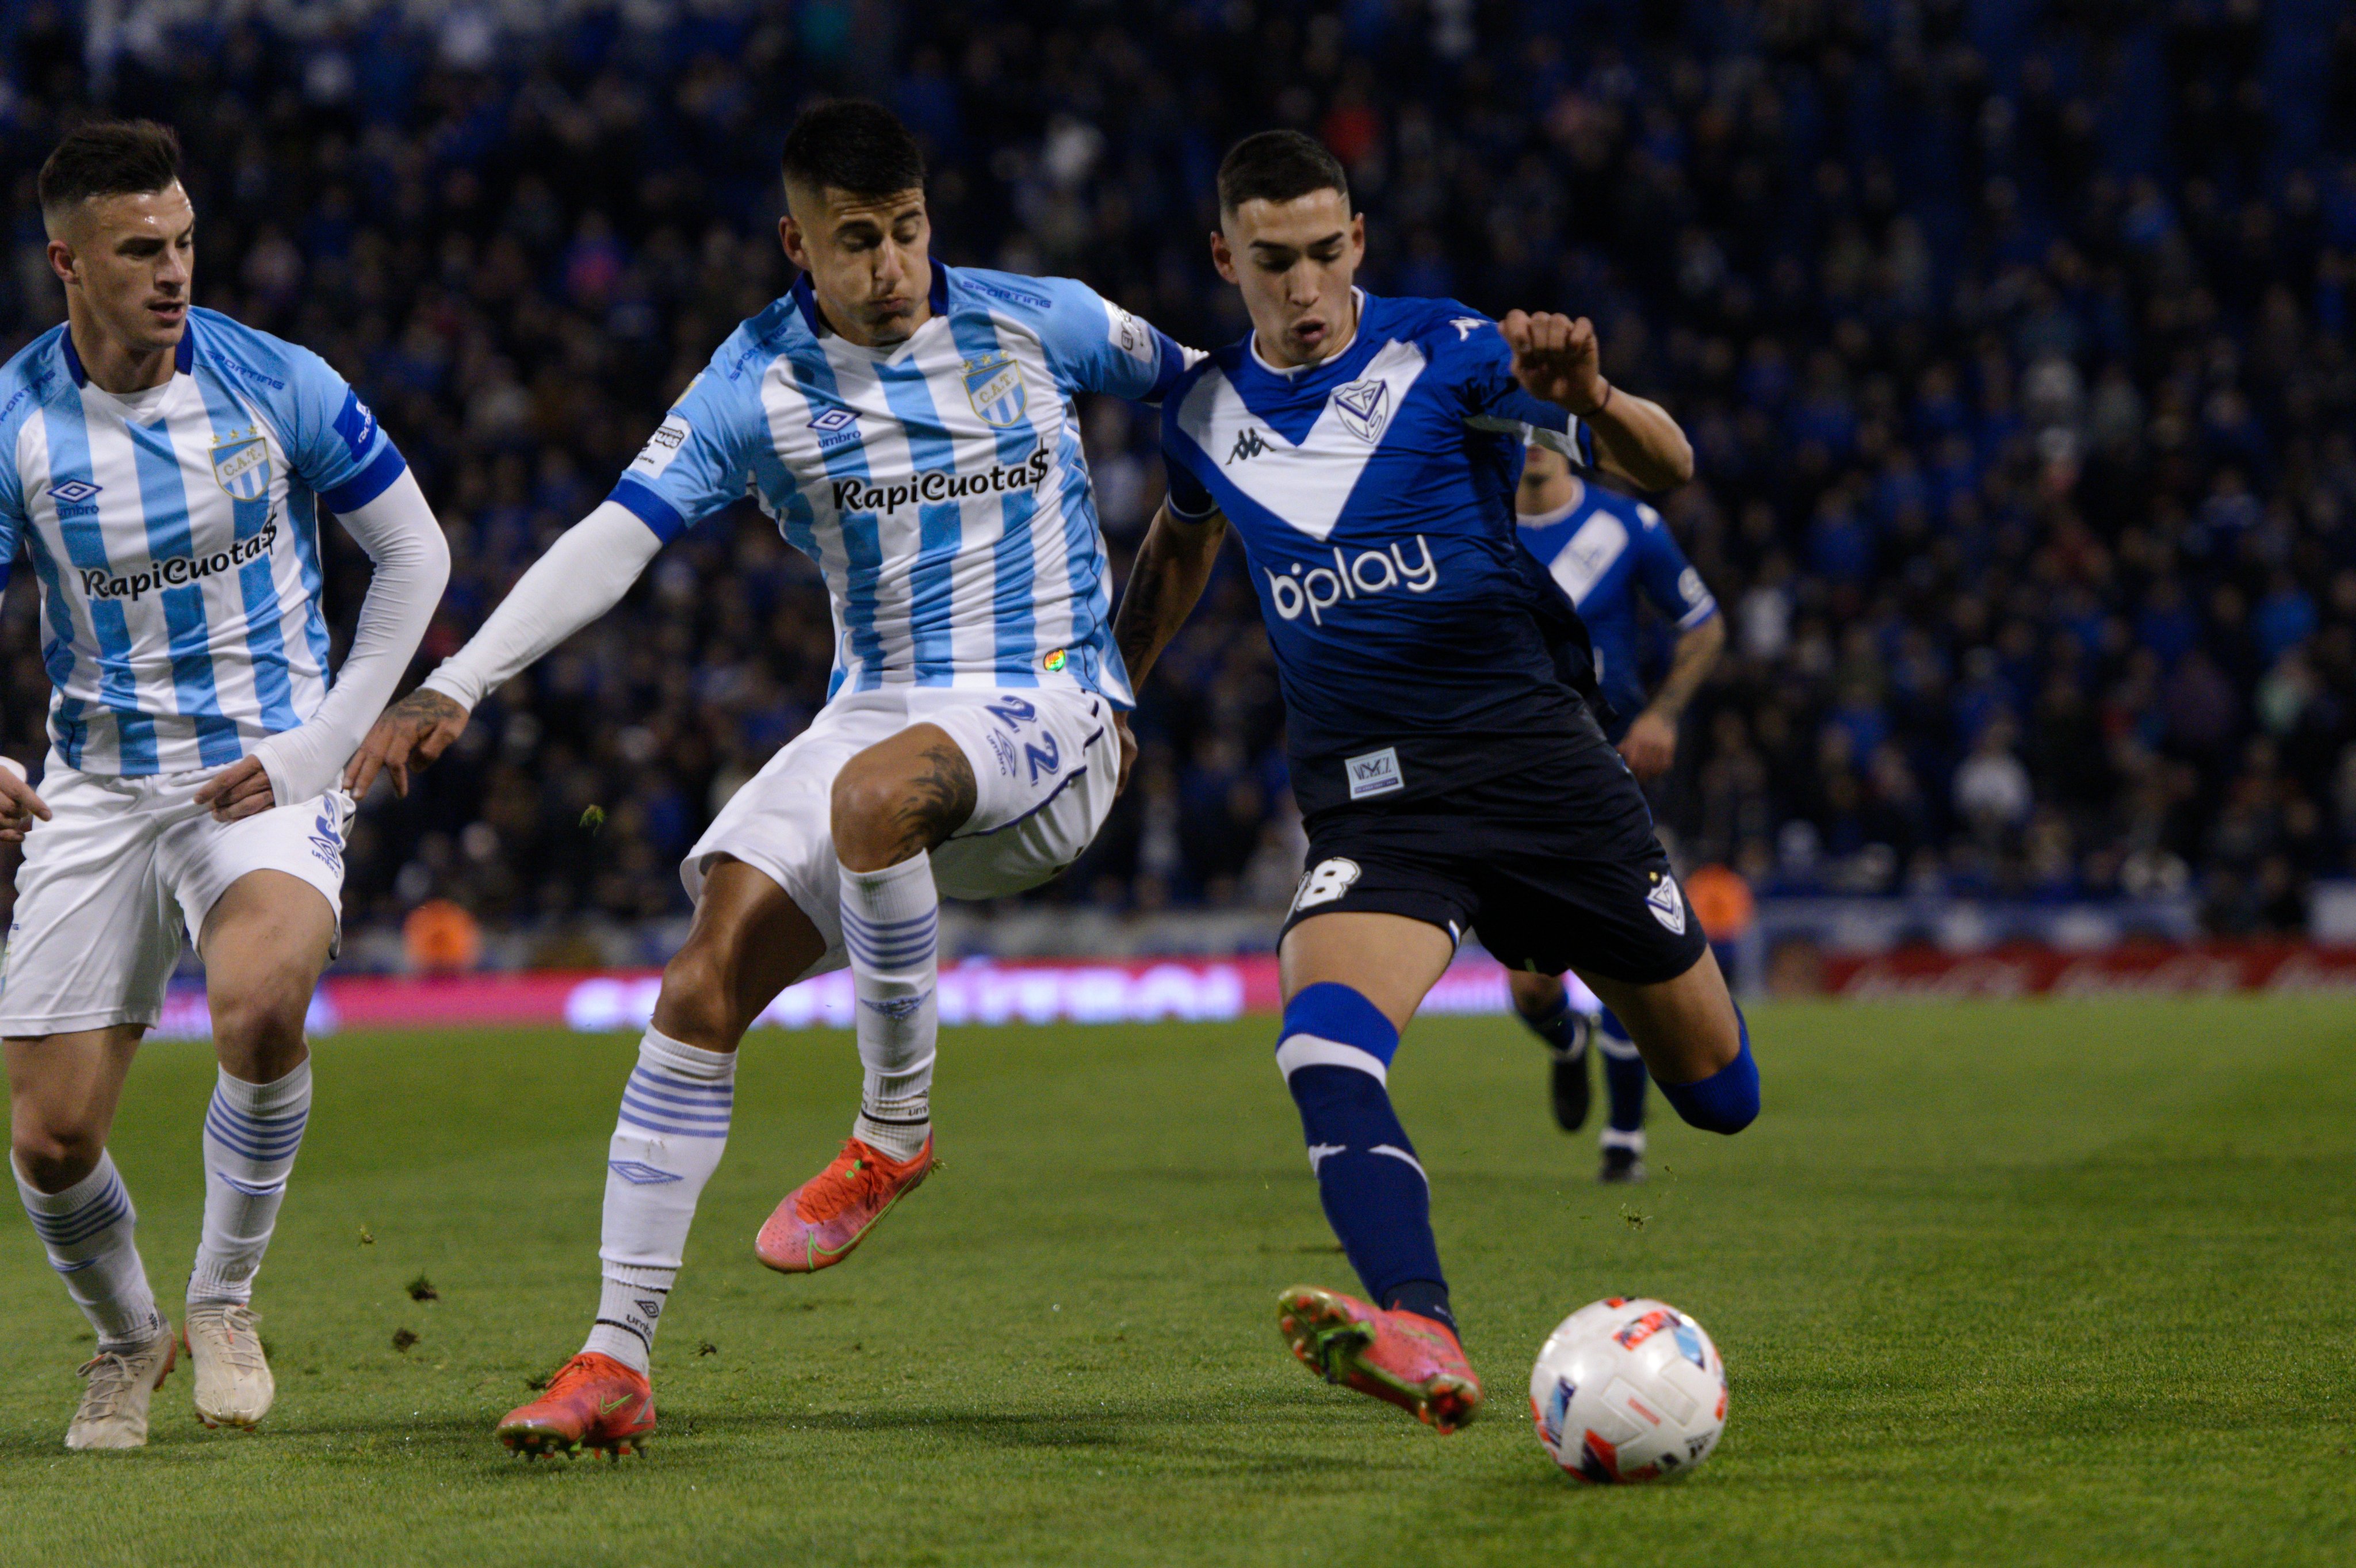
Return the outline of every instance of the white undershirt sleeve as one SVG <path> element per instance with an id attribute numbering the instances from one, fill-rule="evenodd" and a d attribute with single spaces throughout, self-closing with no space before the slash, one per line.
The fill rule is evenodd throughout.
<path id="1" fill-rule="evenodd" d="M 486 696 L 618 603 L 664 543 L 636 513 L 607 500 L 561 536 L 524 575 L 472 639 L 429 675 L 423 685 L 451 698 L 471 713 Z"/>
<path id="2" fill-rule="evenodd" d="M 374 572 L 359 611 L 352 644 L 326 699 L 309 719 L 295 728 L 269 736 L 253 748 L 270 781 L 275 804 L 284 806 L 310 800 L 337 785 L 342 770 L 398 684 L 430 623 L 448 580 L 450 564 L 447 542 L 412 473 L 405 471 L 378 497 L 338 519 L 374 562 Z"/>

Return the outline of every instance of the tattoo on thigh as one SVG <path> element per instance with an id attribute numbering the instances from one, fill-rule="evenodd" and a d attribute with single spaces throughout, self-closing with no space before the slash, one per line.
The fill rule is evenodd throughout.
<path id="1" fill-rule="evenodd" d="M 961 749 L 946 740 L 927 747 L 895 818 L 894 860 L 905 859 L 945 841 L 971 817 L 978 803 L 978 786 L 970 766 Z"/>

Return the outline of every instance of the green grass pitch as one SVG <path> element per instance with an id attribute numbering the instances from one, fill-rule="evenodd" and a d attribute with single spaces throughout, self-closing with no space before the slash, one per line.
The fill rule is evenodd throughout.
<path id="1" fill-rule="evenodd" d="M 1436 1185 L 1435 1216 L 1490 1415 L 1451 1439 L 1307 1376 L 1274 1331 L 1274 1294 L 1296 1280 L 1355 1287 L 1324 1228 L 1291 1109 L 1270 1062 L 1270 1024 L 950 1031 L 939 1079 L 945 1168 L 841 1268 L 789 1280 L 755 1263 L 750 1239 L 778 1194 L 823 1163 L 851 1116 L 856 1063 L 845 1036 L 761 1034 L 747 1044 L 729 1158 L 706 1196 L 656 1360 L 660 1431 L 645 1460 L 525 1465 L 491 1444 L 490 1424 L 578 1344 L 592 1311 L 603 1148 L 634 1041 L 527 1031 L 338 1037 L 321 1046 L 316 1113 L 258 1298 L 281 1395 L 262 1433 L 205 1433 L 175 1372 L 144 1454 L 70 1455 L 59 1445 L 90 1337 L 22 1225 L 0 1250 L 0 1557 L 10 1563 L 2348 1563 L 2356 1546 L 2356 1010 L 2342 1000 L 1758 1007 L 1766 1114 L 1731 1142 L 1656 1122 L 1649 1187 L 1600 1189 L 1591 1142 L 1550 1125 L 1541 1054 L 1505 1020 L 1428 1021 L 1411 1029 L 1392 1084 Z M 1696 1314 L 1721 1344 L 1734 1380 L 1729 1435 L 1707 1468 L 1673 1485 L 1587 1490 L 1555 1474 L 1529 1432 L 1524 1387 L 1535 1346 L 1574 1306 L 1610 1293 L 1658 1294 Z M 199 1217 L 197 1136 L 213 1068 L 203 1045 L 157 1044 L 137 1066 L 114 1138 L 154 1278 L 175 1307 Z"/>

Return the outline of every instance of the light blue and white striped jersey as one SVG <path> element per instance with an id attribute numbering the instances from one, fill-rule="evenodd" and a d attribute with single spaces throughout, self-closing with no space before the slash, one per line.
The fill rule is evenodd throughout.
<path id="1" fill-rule="evenodd" d="M 374 499 L 404 472 L 403 459 L 347 383 L 316 354 L 203 309 L 190 309 L 170 382 L 148 392 L 119 397 L 90 383 L 63 325 L 37 338 L 0 371 L 0 586 L 22 542 L 39 579 L 43 660 L 53 686 L 48 732 L 66 766 L 99 774 L 151 775 L 228 765 L 267 736 L 297 727 L 317 709 L 330 686 L 316 501 L 347 512 Z"/>
<path id="2" fill-rule="evenodd" d="M 1108 574 L 1074 400 L 1082 392 L 1157 402 L 1188 360 L 1173 340 L 1078 283 L 933 264 L 932 317 L 905 341 L 888 349 L 862 348 L 824 329 L 808 279 L 729 337 L 611 492 L 665 540 L 749 492 L 793 545 L 819 564 L 831 597 L 837 648 L 829 695 L 902 684 L 980 688 L 1056 686 L 1093 691 L 1127 708 L 1132 693 L 1111 636 Z"/>

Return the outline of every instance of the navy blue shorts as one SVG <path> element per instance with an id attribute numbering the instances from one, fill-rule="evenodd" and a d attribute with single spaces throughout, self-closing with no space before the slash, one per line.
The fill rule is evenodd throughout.
<path id="1" fill-rule="evenodd" d="M 1556 974 L 1570 970 L 1626 983 L 1651 984 L 1677 978 L 1699 961 L 1708 944 L 1657 839 L 1642 789 L 1591 723 L 1526 767 L 1438 796 L 1390 804 L 1362 801 L 1308 818 L 1306 869 L 1284 927 L 1332 912 L 1398 914 L 1442 928 L 1458 942 L 1470 931 L 1507 967 Z"/>

